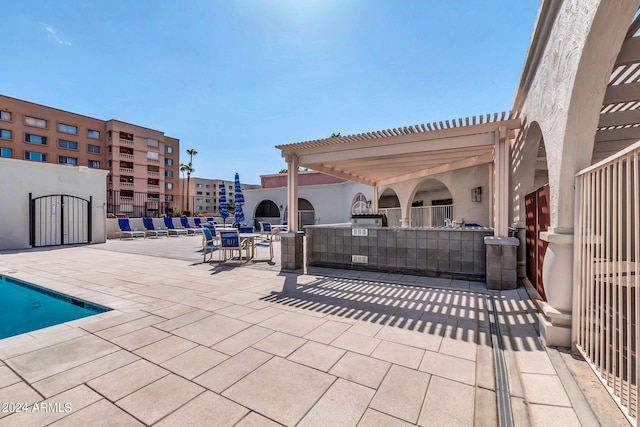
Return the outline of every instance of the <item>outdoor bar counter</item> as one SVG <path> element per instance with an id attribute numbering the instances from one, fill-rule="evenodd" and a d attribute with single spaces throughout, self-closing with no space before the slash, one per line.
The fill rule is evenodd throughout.
<path id="1" fill-rule="evenodd" d="M 493 229 L 484 227 L 427 227 L 411 228 L 389 227 L 358 227 L 348 224 L 314 225 L 305 227 L 307 265 L 364 270 L 392 272 L 474 280 L 484 280 L 486 271 L 486 253 L 484 237 L 493 235 Z"/>

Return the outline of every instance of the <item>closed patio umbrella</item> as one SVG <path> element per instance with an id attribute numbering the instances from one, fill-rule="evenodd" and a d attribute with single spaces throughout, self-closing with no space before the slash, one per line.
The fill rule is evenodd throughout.
<path id="1" fill-rule="evenodd" d="M 242 207 L 245 201 L 243 196 L 238 172 L 235 175 L 234 192 L 234 196 L 235 210 L 234 214 L 236 223 L 239 224 L 246 220 L 243 212 Z"/>
<path id="2" fill-rule="evenodd" d="M 220 205 L 219 209 L 220 215 L 221 216 L 223 220 L 223 224 L 226 224 L 226 219 L 229 215 L 227 202 L 226 197 L 226 191 L 224 181 L 223 182 L 220 189 Z"/>

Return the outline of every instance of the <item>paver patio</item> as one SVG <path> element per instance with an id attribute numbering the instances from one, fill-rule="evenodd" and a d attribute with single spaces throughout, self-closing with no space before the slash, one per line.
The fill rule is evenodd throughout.
<path id="1" fill-rule="evenodd" d="M 0 341 L 0 402 L 58 402 L 61 409 L 47 412 L 0 412 L 0 426 L 33 425 L 184 425 L 249 426 L 254 425 L 319 426 L 440 425 L 444 426 L 497 425 L 495 372 L 490 328 L 491 308 L 484 285 L 467 281 L 312 268 L 305 274 L 280 271 L 277 256 L 273 263 L 262 257 L 269 251 L 259 247 L 256 263 L 201 264 L 200 241 L 196 236 L 132 241 L 109 241 L 103 245 L 1 253 L 0 273 L 111 307 L 112 311 Z M 496 294 L 515 425 L 544 425 L 560 416 L 566 425 L 589 423 L 591 415 L 574 411 L 575 404 L 536 335 L 532 305 L 522 289 Z"/>

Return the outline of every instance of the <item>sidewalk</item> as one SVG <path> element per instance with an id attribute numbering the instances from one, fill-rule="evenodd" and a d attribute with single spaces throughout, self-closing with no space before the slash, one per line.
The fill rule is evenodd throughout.
<path id="1" fill-rule="evenodd" d="M 72 411 L 0 413 L 0 425 L 82 425 L 106 420 L 119 425 L 256 425 L 319 426 L 494 425 L 498 423 L 497 399 L 494 341 L 491 336 L 492 304 L 483 284 L 456 280 L 314 268 L 303 274 L 280 272 L 278 259 L 270 263 L 259 251 L 257 263 L 201 264 L 200 237 L 108 242 L 104 245 L 0 254 L 0 273 L 114 308 L 114 311 L 0 341 L 0 402 L 45 402 L 70 404 Z M 536 339 L 534 308 L 522 289 L 495 294 L 495 312 L 504 344 L 509 400 L 515 425 L 586 425 L 593 421 L 578 401 L 571 400 L 549 355 Z"/>

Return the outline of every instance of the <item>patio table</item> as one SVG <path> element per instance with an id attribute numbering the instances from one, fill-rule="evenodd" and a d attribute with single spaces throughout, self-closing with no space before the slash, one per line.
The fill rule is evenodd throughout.
<path id="1" fill-rule="evenodd" d="M 256 238 L 260 237 L 260 233 L 239 233 L 239 238 L 243 241 L 247 242 L 250 246 L 251 250 L 251 254 L 250 259 L 253 259 L 255 255 L 256 248 L 255 241 Z"/>

